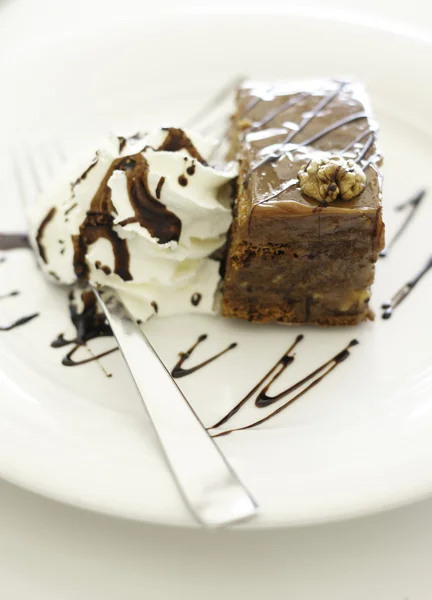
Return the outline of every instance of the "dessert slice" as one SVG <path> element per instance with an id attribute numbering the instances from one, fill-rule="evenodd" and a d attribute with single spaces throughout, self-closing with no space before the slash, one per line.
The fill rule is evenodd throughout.
<path id="1" fill-rule="evenodd" d="M 376 146 L 376 129 L 370 119 L 367 101 L 362 86 L 346 82 L 327 80 L 295 83 L 273 83 L 245 82 L 237 92 L 237 111 L 233 119 L 231 138 L 231 153 L 240 159 L 240 173 L 227 260 L 223 297 L 223 315 L 258 322 L 309 323 L 323 325 L 351 325 L 373 316 L 369 308 L 370 288 L 374 278 L 374 265 L 384 244 L 381 198 L 382 179 L 379 169 L 381 158 Z"/>

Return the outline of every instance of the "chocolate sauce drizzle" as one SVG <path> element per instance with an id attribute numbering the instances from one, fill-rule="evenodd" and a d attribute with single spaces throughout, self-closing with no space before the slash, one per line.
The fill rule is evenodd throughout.
<path id="1" fill-rule="evenodd" d="M 119 145 L 119 150 L 118 148 L 119 153 L 121 153 L 125 147 L 128 139 L 123 136 L 116 136 L 118 137 Z"/>
<path id="2" fill-rule="evenodd" d="M 257 97 L 253 99 L 252 99 L 248 106 L 247 106 L 242 114 L 242 117 L 246 117 L 246 115 L 250 113 L 262 100 L 262 97 Z"/>
<path id="3" fill-rule="evenodd" d="M 380 253 L 380 257 L 386 257 L 391 249 L 409 226 L 420 206 L 423 199 L 426 195 L 426 188 L 419 191 L 412 197 L 395 207 L 395 210 L 399 212 L 403 211 L 408 208 L 410 209 L 407 215 L 389 243 L 384 250 Z"/>
<path id="4" fill-rule="evenodd" d="M 157 150 L 159 151 L 176 152 L 183 149 L 187 150 L 188 154 L 202 164 L 206 166 L 208 164 L 198 151 L 190 139 L 182 129 L 171 127 L 167 128 L 163 128 L 163 130 L 169 132 L 165 140 Z"/>
<path id="5" fill-rule="evenodd" d="M 243 406 L 280 367 L 282 364 L 283 367 L 278 376 L 280 376 L 285 369 L 293 362 L 294 358 L 291 354 L 295 347 L 303 340 L 304 336 L 300 334 L 296 338 L 295 340 L 288 349 L 277 362 L 264 376 L 247 394 L 242 400 L 221 419 L 211 427 L 207 428 L 210 430 L 220 427 L 233 417 Z"/>
<path id="6" fill-rule="evenodd" d="M 81 294 L 81 298 L 84 305 L 82 312 L 78 311 L 72 292 L 69 296 L 69 306 L 70 316 L 76 330 L 76 337 L 70 340 L 66 339 L 63 334 L 59 334 L 57 338 L 51 343 L 51 347 L 56 348 L 62 348 L 69 345 L 73 345 L 72 349 L 63 357 L 62 364 L 69 367 L 82 365 L 99 360 L 99 359 L 112 353 L 119 349 L 116 347 L 108 350 L 97 355 L 92 355 L 90 358 L 77 361 L 73 359 L 74 354 L 82 347 L 87 347 L 87 342 L 98 337 L 109 337 L 113 336 L 112 331 L 103 314 L 97 310 L 97 300 L 92 291 L 85 291 Z"/>
<path id="7" fill-rule="evenodd" d="M 27 316 L 22 317 L 15 321 L 9 325 L 5 326 L 0 326 L 0 331 L 8 331 L 12 330 L 29 322 L 35 318 L 39 316 L 39 313 L 34 313 Z"/>
<path id="8" fill-rule="evenodd" d="M 2 295 L 0 295 L 0 300 L 1 300 L 12 297 L 17 296 L 21 293 L 18 291 L 13 291 Z"/>
<path id="9" fill-rule="evenodd" d="M 161 190 L 166 178 L 161 177 L 153 197 L 149 187 L 148 176 L 149 164 L 141 152 L 140 152 L 134 155 L 118 158 L 112 162 L 92 200 L 89 209 L 77 235 L 73 236 L 74 257 L 73 261 L 75 273 L 79 280 L 87 280 L 89 276 L 89 266 L 86 260 L 88 248 L 102 238 L 108 240 L 112 247 L 114 258 L 114 272 L 126 282 L 133 279 L 130 269 L 130 256 L 127 240 L 119 237 L 113 226 L 116 209 L 113 204 L 108 181 L 115 170 L 123 170 L 126 176 L 129 199 L 135 215 L 124 220 L 122 224 L 138 223 L 149 231 L 150 235 L 158 240 L 160 244 L 179 241 L 182 228 L 181 220 L 160 201 Z M 161 145 L 155 151 L 175 152 L 185 149 L 192 159 L 205 165 L 207 164 L 190 139 L 182 129 L 169 127 L 163 129 L 168 133 Z M 42 222 L 36 238 L 40 255 L 43 261 L 47 262 L 46 252 L 42 242 L 46 227 L 54 216 L 56 210 L 54 206 Z M 98 154 L 86 170 L 72 185 L 72 189 L 83 180 L 97 163 Z M 126 142 L 124 138 L 119 137 L 119 151 L 124 150 Z M 194 162 L 187 170 L 189 175 L 193 175 L 195 168 Z M 182 184 L 187 184 L 187 179 L 183 175 Z M 139 134 L 128 139 L 141 138 Z M 106 272 L 108 267 L 100 267 Z M 70 211 L 77 205 L 72 205 Z"/>
<path id="10" fill-rule="evenodd" d="M 97 165 L 98 161 L 98 158 L 97 153 L 96 155 L 92 160 L 90 164 L 82 174 L 76 181 L 72 183 L 72 190 L 83 181 L 84 181 L 93 168 Z"/>
<path id="11" fill-rule="evenodd" d="M 219 433 L 213 434 L 212 437 L 220 437 L 234 432 L 253 428 L 271 419 L 293 403 L 311 389 L 317 385 L 335 369 L 340 364 L 350 356 L 350 348 L 358 344 L 358 340 L 354 339 L 341 351 L 306 377 L 281 393 L 273 397 L 267 395 L 266 393 L 271 385 L 280 375 L 284 370 L 283 366 L 272 378 L 259 394 L 256 402 L 257 406 L 267 406 L 291 393 L 309 381 L 312 381 L 304 389 L 272 412 L 264 417 L 246 426 L 235 428 Z M 273 369 L 273 370 L 280 365 L 280 360 Z"/>
<path id="12" fill-rule="evenodd" d="M 88 247 L 102 238 L 107 239 L 111 244 L 115 260 L 114 272 L 127 282 L 132 279 L 129 269 L 130 256 L 126 240 L 120 239 L 116 232 L 112 230 L 114 207 L 111 200 L 111 190 L 107 184 L 114 170 L 119 168 L 124 159 L 116 159 L 108 170 L 91 202 L 89 210 L 84 221 L 80 227 L 80 234 L 72 237 L 74 248 L 74 270 L 79 280 L 88 280 L 89 269 L 86 259 Z"/>
<path id="13" fill-rule="evenodd" d="M 381 308 L 383 309 L 382 318 L 385 319 L 389 319 L 392 315 L 394 311 L 412 291 L 419 282 L 432 268 L 432 255 L 426 264 L 414 278 L 409 281 L 400 288 L 393 296 L 389 302 L 382 304 Z"/>
<path id="14" fill-rule="evenodd" d="M 349 356 L 349 349 L 360 342 L 354 339 L 341 351 L 325 363 L 316 369 L 311 373 L 287 389 L 274 396 L 269 396 L 267 393 L 273 382 L 280 376 L 283 371 L 283 368 L 277 373 L 274 376 L 260 392 L 257 397 L 255 403 L 256 407 L 266 407 L 281 399 L 301 387 L 306 383 L 310 381 L 327 369 L 326 373 L 317 380 L 316 380 L 308 387 L 306 391 L 317 384 L 320 381 L 332 370 Z"/>
<path id="15" fill-rule="evenodd" d="M 326 135 L 350 123 L 360 119 L 366 119 L 368 115 L 364 112 L 359 112 L 345 117 L 336 122 L 331 124 L 322 130 L 318 132 L 312 136 L 301 142 L 301 146 L 306 146 L 311 144 L 317 141 Z M 294 133 L 298 133 L 298 131 L 294 131 Z"/>
<path id="16" fill-rule="evenodd" d="M 187 167 L 186 171 L 189 176 L 193 176 L 195 173 L 196 167 L 195 163 L 193 163 L 188 167 Z"/>
<path id="17" fill-rule="evenodd" d="M 279 115 L 285 111 L 301 102 L 302 100 L 311 95 L 311 93 L 303 92 L 294 97 L 288 100 L 276 109 L 265 118 L 261 121 L 255 124 L 249 131 L 254 131 L 266 125 Z"/>
<path id="18" fill-rule="evenodd" d="M 29 237 L 25 234 L 8 234 L 2 233 L 0 236 L 0 250 L 5 251 L 24 248 L 30 248 Z"/>
<path id="19" fill-rule="evenodd" d="M 46 251 L 44 246 L 42 242 L 43 238 L 46 228 L 51 221 L 54 217 L 57 209 L 54 207 L 49 210 L 49 211 L 45 217 L 42 221 L 36 235 L 36 241 L 40 257 L 43 261 L 43 262 L 47 263 Z"/>
<path id="20" fill-rule="evenodd" d="M 376 131 L 371 131 L 367 130 L 362 132 L 344 148 L 341 152 L 341 154 L 345 154 L 346 153 L 357 144 L 362 142 L 364 138 L 372 134 L 376 137 Z"/>
<path id="21" fill-rule="evenodd" d="M 148 163 L 142 155 L 135 155 L 136 164 L 132 170 L 126 170 L 128 193 L 137 219 L 141 226 L 145 228 L 150 232 L 151 236 L 158 239 L 158 243 L 163 244 L 173 241 L 178 242 L 182 228 L 181 220 L 172 212 L 167 209 L 165 205 L 152 196 L 148 183 Z"/>
<path id="22" fill-rule="evenodd" d="M 64 213 L 65 216 L 69 215 L 71 211 L 75 209 L 78 205 L 76 202 L 72 204 Z"/>
<path id="23" fill-rule="evenodd" d="M 233 343 L 223 350 L 215 355 L 193 367 L 186 369 L 183 368 L 183 364 L 188 360 L 198 346 L 207 339 L 208 335 L 204 334 L 199 336 L 196 342 L 185 352 L 180 352 L 178 361 L 170 373 L 174 379 L 184 377 L 193 373 L 203 368 L 237 346 L 237 343 Z"/>
<path id="24" fill-rule="evenodd" d="M 0 250 L 10 250 L 24 248 L 30 248 L 28 237 L 24 234 L 0 234 Z M 26 324 L 35 318 L 39 316 L 39 313 L 34 313 L 20 318 L 8 325 L 4 326 L 0 326 L 0 331 L 9 331 Z M 3 300 L 20 295 L 19 291 L 14 290 L 0 296 L 0 300 Z M 0 257 L 0 264 L 6 261 L 6 257 Z"/>
<path id="25" fill-rule="evenodd" d="M 112 271 L 111 272 L 111 268 L 106 265 L 104 265 L 100 262 L 102 261 L 96 261 L 95 264 L 95 269 L 103 271 L 106 275 L 110 275 Z"/>
<path id="26" fill-rule="evenodd" d="M 198 293 L 194 293 L 191 298 L 191 302 L 193 306 L 198 306 L 200 303 L 202 298 L 202 294 Z"/>
<path id="27" fill-rule="evenodd" d="M 165 180 L 165 178 L 163 175 L 159 180 L 155 191 L 156 197 L 159 201 L 160 200 L 162 188 L 164 184 Z"/>
<path id="28" fill-rule="evenodd" d="M 299 183 L 298 179 L 293 179 L 295 180 L 290 180 L 282 185 L 280 189 L 274 192 L 259 202 L 253 205 L 251 214 L 255 208 L 272 200 L 273 200 L 281 195 L 286 191 L 291 188 L 298 185 Z"/>
<path id="29" fill-rule="evenodd" d="M 356 163 L 360 163 L 367 154 L 370 149 L 374 143 L 375 141 L 375 134 L 376 133 L 372 132 L 361 150 L 355 160 Z M 370 161 L 366 164 L 370 165 Z"/>
<path id="30" fill-rule="evenodd" d="M 93 199 L 85 220 L 80 228 L 80 235 L 73 238 L 74 246 L 74 266 L 78 279 L 87 279 L 89 272 L 85 257 L 89 246 L 101 238 L 105 238 L 112 244 L 115 261 L 114 272 L 125 281 L 133 280 L 129 268 L 130 256 L 127 241 L 120 238 L 112 228 L 114 218 L 112 214 L 116 212 L 111 199 L 111 190 L 107 184 L 114 170 L 122 170 L 126 173 L 128 195 L 135 214 L 134 222 L 138 222 L 149 231 L 152 236 L 157 238 L 161 244 L 171 241 L 178 241 L 181 231 L 181 221 L 176 215 L 167 209 L 165 205 L 152 196 L 148 183 L 148 164 L 143 155 L 139 153 L 128 157 L 116 159 L 109 168 L 99 187 Z"/>

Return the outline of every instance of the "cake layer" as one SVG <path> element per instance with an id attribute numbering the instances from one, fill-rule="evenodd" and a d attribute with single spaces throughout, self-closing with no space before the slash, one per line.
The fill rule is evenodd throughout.
<path id="1" fill-rule="evenodd" d="M 369 313 L 370 288 L 374 277 L 374 264 L 373 255 L 356 251 L 340 244 L 337 249 L 332 247 L 330 253 L 315 254 L 298 248 L 294 249 L 278 246 L 258 247 L 245 243 L 231 248 L 231 263 L 225 277 L 224 310 L 225 316 L 240 316 L 249 320 L 266 320 L 255 316 L 258 305 L 267 315 L 287 311 L 291 314 L 288 319 L 281 319 L 280 315 L 275 320 L 286 320 L 293 322 L 325 321 L 328 316 L 355 315 L 361 314 L 364 319 Z"/>

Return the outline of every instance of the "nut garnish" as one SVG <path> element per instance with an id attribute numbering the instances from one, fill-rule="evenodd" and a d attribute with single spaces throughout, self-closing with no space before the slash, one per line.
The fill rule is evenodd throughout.
<path id="1" fill-rule="evenodd" d="M 241 130 L 249 129 L 253 124 L 252 120 L 249 118 L 245 117 L 241 119 L 240 119 L 237 124 L 238 128 Z"/>
<path id="2" fill-rule="evenodd" d="M 366 175 L 358 164 L 351 160 L 346 160 L 338 156 L 334 156 L 329 158 L 319 158 L 310 160 L 309 163 L 303 166 L 298 173 L 301 191 L 306 195 L 316 200 L 324 202 L 331 202 L 338 199 L 349 200 L 361 194 L 365 188 Z"/>

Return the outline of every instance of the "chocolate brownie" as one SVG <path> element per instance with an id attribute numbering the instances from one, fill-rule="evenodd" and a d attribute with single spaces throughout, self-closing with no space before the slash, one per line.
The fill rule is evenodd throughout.
<path id="1" fill-rule="evenodd" d="M 374 265 L 384 244 L 381 197 L 382 193 L 381 156 L 376 144 L 376 124 L 371 120 L 367 98 L 361 85 L 343 81 L 326 80 L 291 83 L 244 82 L 237 93 L 237 110 L 233 118 L 231 134 L 231 155 L 240 158 L 240 168 L 233 223 L 228 250 L 223 295 L 223 314 L 256 322 L 308 323 L 322 325 L 352 325 L 373 316 L 369 308 L 370 289 L 374 279 Z"/>

